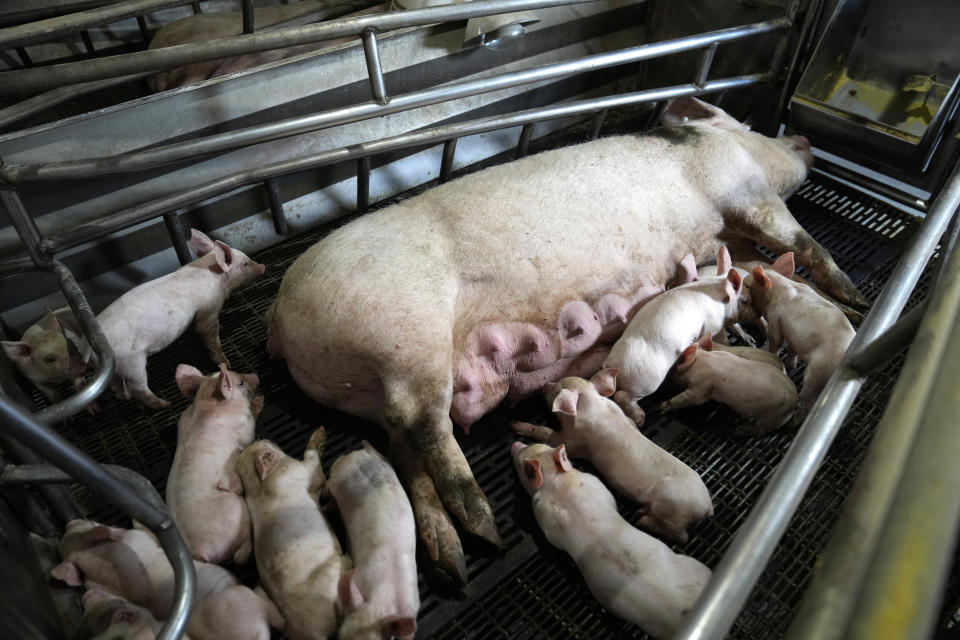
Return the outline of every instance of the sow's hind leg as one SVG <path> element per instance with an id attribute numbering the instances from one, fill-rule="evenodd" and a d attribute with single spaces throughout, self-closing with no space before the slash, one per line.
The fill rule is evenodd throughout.
<path id="1" fill-rule="evenodd" d="M 502 544 L 489 503 L 476 481 L 453 434 L 453 425 L 449 415 L 453 392 L 452 371 L 449 360 L 425 357 L 415 366 L 406 366 L 395 371 L 382 373 L 384 388 L 384 416 L 391 434 L 392 448 L 391 457 L 408 489 L 414 509 L 420 536 L 430 556 L 437 561 L 438 568 L 449 577 L 463 584 L 466 578 L 460 542 L 440 504 L 459 521 L 465 530 L 497 546 Z"/>
<path id="2" fill-rule="evenodd" d="M 779 253 L 793 251 L 796 262 L 807 268 L 816 284 L 825 292 L 837 300 L 858 309 L 869 309 L 869 302 L 859 291 L 847 275 L 841 270 L 827 250 L 822 246 L 797 223 L 784 202 L 772 193 L 753 205 L 727 213 L 725 217 L 729 226 L 753 240 Z"/>

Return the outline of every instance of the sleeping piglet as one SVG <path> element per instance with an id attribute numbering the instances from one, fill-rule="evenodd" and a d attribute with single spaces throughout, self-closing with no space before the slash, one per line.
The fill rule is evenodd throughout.
<path id="1" fill-rule="evenodd" d="M 51 571 L 51 575 L 71 586 L 83 586 L 87 589 L 99 588 L 121 596 L 146 609 L 157 619 L 165 619 L 170 615 L 174 592 L 174 571 L 163 550 L 151 532 L 138 529 L 121 529 L 83 520 L 70 521 L 60 544 L 60 551 L 63 562 Z M 215 565 L 194 561 L 196 576 L 196 599 L 186 630 L 192 640 L 270 640 L 270 625 L 281 629 L 283 621 L 273 604 L 266 596 L 241 585 L 229 571 Z"/>
<path id="2" fill-rule="evenodd" d="M 121 398 L 135 397 L 150 407 L 159 408 L 168 406 L 169 402 L 156 396 L 148 387 L 146 364 L 148 356 L 165 348 L 184 333 L 188 326 L 193 325 L 208 349 L 214 362 L 229 365 L 221 346 L 219 335 L 219 311 L 232 291 L 265 273 L 265 266 L 254 261 L 241 252 L 219 241 L 215 242 L 198 230 L 191 229 L 190 247 L 201 257 L 171 273 L 133 288 L 112 303 L 96 317 L 117 359 L 112 389 Z"/>
<path id="3" fill-rule="evenodd" d="M 84 613 L 80 621 L 80 630 L 78 637 L 108 640 L 154 640 L 162 626 L 162 622 L 158 621 L 150 611 L 143 607 L 135 604 L 125 598 L 110 593 L 100 588 L 93 588 L 85 591 L 82 597 Z M 182 635 L 181 640 L 189 640 L 188 635 Z"/>
<path id="4" fill-rule="evenodd" d="M 250 518 L 243 497 L 243 486 L 236 470 L 236 461 L 241 451 L 254 440 L 255 420 L 263 404 L 263 396 L 255 396 L 260 379 L 254 374 L 241 374 L 230 371 L 221 363 L 219 373 L 206 376 L 190 365 L 180 364 L 176 371 L 176 381 L 184 395 L 195 399 L 179 419 L 177 448 L 169 473 L 166 489 L 166 500 L 170 513 L 177 525 L 192 556 L 199 560 L 218 564 L 231 559 L 238 563 L 246 562 L 252 550 Z"/>
<path id="5" fill-rule="evenodd" d="M 338 592 L 345 616 L 338 634 L 339 640 L 375 640 L 393 638 L 413 638 L 420 604 L 415 554 L 416 550 L 416 535 L 414 515 L 408 498 L 393 469 L 384 457 L 365 441 L 362 448 L 337 459 L 330 471 L 328 489 L 342 516 L 347 532 L 355 568 L 343 575 L 338 585 Z"/>
<path id="6" fill-rule="evenodd" d="M 337 585 L 344 572 L 350 568 L 350 561 L 342 552 L 338 539 L 320 509 L 318 499 L 325 482 L 320 458 L 325 433 L 321 427 L 307 443 L 302 462 L 288 456 L 271 441 L 260 440 L 246 447 L 239 457 L 237 470 L 243 483 L 246 501 L 253 524 L 255 551 L 259 576 L 267 592 L 285 619 L 284 634 L 292 640 L 318 640 L 333 635 L 338 628 Z"/>
<path id="7" fill-rule="evenodd" d="M 743 281 L 736 270 L 730 269 L 726 275 L 692 282 L 669 290 L 653 299 L 638 310 L 604 362 L 603 368 L 618 368 L 617 388 L 614 399 L 632 419 L 636 411 L 636 401 L 654 393 L 664 380 L 683 349 L 706 331 L 715 333 L 727 325 L 738 321 L 741 317 L 740 295 Z M 753 318 L 753 313 L 745 303 L 743 315 Z"/>
<path id="8" fill-rule="evenodd" d="M 673 541 L 684 542 L 688 539 L 685 528 L 714 513 L 709 491 L 695 471 L 641 434 L 634 424 L 608 396 L 614 392 L 617 370 L 604 369 L 593 376 L 590 381 L 575 377 L 568 377 L 546 387 L 546 398 L 563 427 L 560 431 L 517 421 L 511 425 L 516 432 L 554 446 L 565 444 L 571 456 L 586 458 L 615 489 L 640 504 L 639 526 L 657 533 Z"/>
<path id="9" fill-rule="evenodd" d="M 571 555 L 594 597 L 612 613 L 639 626 L 647 633 L 662 640 L 672 637 L 681 624 L 684 616 L 693 606 L 711 575 L 711 571 L 695 559 L 675 553 L 661 541 L 633 527 L 619 515 L 613 496 L 596 476 L 573 469 L 567 457 L 564 445 L 554 448 L 541 444 L 526 445 L 516 442 L 511 451 L 521 482 L 531 496 L 536 519 L 550 543 Z"/>
<path id="10" fill-rule="evenodd" d="M 785 341 L 791 353 L 799 356 L 806 364 L 799 408 L 795 420 L 801 423 L 839 363 L 855 335 L 855 331 L 841 310 L 806 285 L 791 279 L 795 269 L 793 253 L 789 252 L 780 256 L 768 271 L 757 265 L 745 282 L 755 309 L 766 317 L 769 328 L 769 350 L 776 353 Z"/>
<path id="11" fill-rule="evenodd" d="M 796 410 L 798 397 L 794 384 L 783 372 L 778 360 L 778 366 L 752 359 L 744 358 L 726 351 L 712 351 L 712 343 L 708 334 L 703 339 L 688 346 L 680 356 L 673 374 L 673 379 L 684 388 L 682 392 L 657 406 L 660 411 L 666 412 L 685 407 L 700 405 L 712 400 L 722 403 L 738 413 L 751 419 L 750 431 L 761 433 L 780 427 L 788 421 Z"/>

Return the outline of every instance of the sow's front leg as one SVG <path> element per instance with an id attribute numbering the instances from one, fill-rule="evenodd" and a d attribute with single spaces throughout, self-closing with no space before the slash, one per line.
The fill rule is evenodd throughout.
<path id="1" fill-rule="evenodd" d="M 858 309 L 868 310 L 870 303 L 859 291 L 847 275 L 841 270 L 827 250 L 822 246 L 797 223 L 784 202 L 772 191 L 769 196 L 752 205 L 728 212 L 725 216 L 728 225 L 744 235 L 778 253 L 794 252 L 796 262 L 806 267 L 814 281 L 822 290 L 837 300 Z"/>
<path id="2" fill-rule="evenodd" d="M 452 369 L 448 366 L 444 373 L 426 377 L 422 368 L 418 370 L 419 375 L 411 376 L 410 369 L 383 376 L 385 396 L 384 414 L 391 433 L 391 458 L 410 494 L 420 536 L 428 553 L 445 576 L 462 585 L 466 585 L 466 573 L 460 541 L 442 507 L 459 520 L 464 529 L 498 547 L 502 545 L 493 514 L 486 497 L 477 483 L 453 434 L 453 425 L 449 413 L 453 390 Z"/>

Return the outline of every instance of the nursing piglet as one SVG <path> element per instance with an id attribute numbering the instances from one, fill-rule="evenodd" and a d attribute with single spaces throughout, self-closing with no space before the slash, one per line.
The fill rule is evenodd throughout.
<path id="1" fill-rule="evenodd" d="M 781 367 L 741 357 L 725 351 L 713 351 L 708 335 L 702 342 L 706 348 L 700 349 L 701 341 L 695 342 L 684 350 L 677 363 L 672 378 L 684 388 L 682 392 L 657 406 L 660 411 L 666 412 L 686 407 L 700 405 L 712 400 L 722 403 L 738 413 L 751 419 L 749 430 L 763 433 L 781 426 L 789 420 L 796 410 L 798 398 L 794 384 L 783 372 Z"/>
<path id="2" fill-rule="evenodd" d="M 195 399 L 179 419 L 177 448 L 170 470 L 166 487 L 166 502 L 192 556 L 199 560 L 218 564 L 231 559 L 241 564 L 248 559 L 252 549 L 250 520 L 243 497 L 243 486 L 236 470 L 236 462 L 241 451 L 253 441 L 256 417 L 263 405 L 263 397 L 255 395 L 260 381 L 255 374 L 241 374 L 230 371 L 221 363 L 219 373 L 206 376 L 192 366 L 182 364 L 177 367 L 176 381 L 184 395 Z"/>
<path id="3" fill-rule="evenodd" d="M 50 402 L 56 402 L 60 396 L 53 384 L 70 380 L 78 391 L 83 385 L 82 375 L 89 366 L 78 350 L 78 343 L 82 340 L 77 329 L 72 328 L 70 321 L 76 322 L 71 311 L 67 306 L 54 312 L 48 309 L 40 320 L 26 330 L 19 341 L 2 341 L 3 348 L 7 356 Z"/>
<path id="4" fill-rule="evenodd" d="M 741 315 L 739 298 L 743 280 L 734 269 L 730 269 L 725 277 L 720 276 L 692 282 L 670 290 L 654 298 L 637 311 L 619 340 L 615 343 L 602 367 L 619 369 L 615 400 L 632 418 L 635 411 L 635 401 L 654 393 L 665 378 L 682 350 L 706 331 L 715 333 L 727 325 L 738 321 Z M 745 312 L 750 318 L 754 314 Z"/>
<path id="5" fill-rule="evenodd" d="M 154 640 L 162 627 L 162 622 L 158 621 L 150 611 L 143 607 L 135 604 L 124 598 L 110 593 L 100 588 L 86 590 L 82 597 L 84 613 L 80 621 L 80 630 L 78 637 L 112 640 Z M 189 640 L 189 636 L 183 635 L 182 640 Z"/>
<path id="6" fill-rule="evenodd" d="M 98 588 L 123 597 L 147 609 L 156 619 L 165 619 L 170 615 L 174 589 L 174 570 L 152 533 L 139 529 L 119 529 L 84 520 L 75 520 L 68 523 L 59 548 L 63 562 L 51 571 L 52 576 L 72 586 L 84 586 L 87 590 Z M 197 583 L 195 605 L 187 625 L 187 631 L 192 640 L 270 640 L 270 625 L 281 629 L 283 621 L 273 604 L 265 597 L 240 584 L 229 571 L 215 565 L 194 561 Z"/>
<path id="7" fill-rule="evenodd" d="M 565 447 L 552 448 L 542 444 L 525 445 L 518 442 L 513 445 L 512 454 L 521 482 L 531 496 L 536 520 L 551 544 L 567 552 L 576 563 L 594 597 L 612 613 L 639 626 L 652 636 L 665 640 L 672 637 L 681 624 L 684 616 L 693 606 L 711 575 L 711 571 L 695 559 L 675 553 L 661 541 L 631 526 L 618 514 L 613 496 L 596 476 L 573 469 L 566 455 Z"/>
<path id="8" fill-rule="evenodd" d="M 302 462 L 288 456 L 272 442 L 260 440 L 248 446 L 240 455 L 237 466 L 253 526 L 256 558 L 260 580 L 271 599 L 278 607 L 285 620 L 284 634 L 292 640 L 322 639 L 333 635 L 338 628 L 337 586 L 341 577 L 350 567 L 350 559 L 343 555 L 337 538 L 320 509 L 317 499 L 326 481 L 319 461 L 325 432 L 320 428 L 309 441 Z"/>
<path id="9" fill-rule="evenodd" d="M 338 635 L 341 640 L 376 640 L 390 638 L 413 638 L 420 603 L 415 559 L 416 535 L 414 516 L 409 500 L 394 471 L 386 459 L 365 441 L 362 448 L 339 458 L 331 469 L 328 485 L 329 491 L 341 513 L 350 540 L 350 553 L 356 566 L 339 580 L 338 591 L 345 616 Z"/>
<path id="10" fill-rule="evenodd" d="M 577 377 L 569 377 L 546 386 L 546 398 L 563 427 L 560 431 L 517 421 L 511 425 L 516 432 L 553 446 L 564 444 L 570 455 L 588 460 L 613 487 L 639 504 L 641 508 L 638 524 L 673 541 L 684 542 L 688 539 L 685 528 L 714 513 L 709 492 L 700 477 L 695 471 L 644 436 L 614 402 L 607 398 L 615 390 L 617 370 L 605 368 L 588 381 Z"/>
<path id="11" fill-rule="evenodd" d="M 100 313 L 97 318 L 116 357 L 116 366 L 112 389 L 121 398 L 135 397 L 150 407 L 159 408 L 168 406 L 169 402 L 156 396 L 148 387 L 146 364 L 148 356 L 165 348 L 184 333 L 188 326 L 193 325 L 208 349 L 214 362 L 229 365 L 221 346 L 219 335 L 219 311 L 232 291 L 265 273 L 265 266 L 254 261 L 241 252 L 219 241 L 215 242 L 198 230 L 192 228 L 191 248 L 201 257 L 171 273 L 140 285 L 124 294 Z"/>
<path id="12" fill-rule="evenodd" d="M 766 317 L 769 327 L 769 350 L 777 353 L 785 341 L 790 351 L 806 362 L 803 384 L 800 395 L 800 404 L 795 420 L 801 423 L 839 363 L 855 335 L 855 331 L 841 310 L 815 292 L 808 286 L 790 279 L 795 269 L 793 253 L 789 252 L 780 256 L 768 271 L 757 265 L 745 282 L 755 309 Z"/>

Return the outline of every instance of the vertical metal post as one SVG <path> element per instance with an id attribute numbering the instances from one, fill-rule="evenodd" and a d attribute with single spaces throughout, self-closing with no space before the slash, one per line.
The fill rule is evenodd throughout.
<path id="1" fill-rule="evenodd" d="M 196 14 L 200 14 L 203 12 L 199 2 L 191 2 L 191 7 L 195 15 Z"/>
<path id="2" fill-rule="evenodd" d="M 439 177 L 439 182 L 444 183 L 448 181 L 452 171 L 455 153 L 458 139 L 454 138 L 446 141 L 443 148 L 442 158 Z"/>
<path id="3" fill-rule="evenodd" d="M 242 0 L 242 8 L 243 30 L 244 35 L 253 33 L 255 29 L 254 20 L 254 9 L 253 0 Z"/>
<path id="4" fill-rule="evenodd" d="M 25 67 L 29 67 L 33 66 L 33 63 L 24 47 L 16 47 L 15 51 L 18 55 L 20 57 L 21 61 Z"/>
<path id="5" fill-rule="evenodd" d="M 702 89 L 706 83 L 719 43 L 713 41 L 703 52 L 702 58 L 693 83 L 698 89 Z"/>
<path id="6" fill-rule="evenodd" d="M 363 212 L 369 211 L 369 183 L 371 164 L 369 156 L 365 156 L 358 159 L 357 166 L 357 210 Z"/>
<path id="7" fill-rule="evenodd" d="M 0 204 L 6 210 L 11 222 L 21 239 L 30 257 L 35 264 L 41 264 L 45 262 L 45 257 L 40 249 L 43 238 L 35 222 L 28 214 L 18 193 L 11 189 L 0 187 Z"/>
<path id="8" fill-rule="evenodd" d="M 375 101 L 379 104 L 383 105 L 389 102 L 386 92 L 385 83 L 381 66 L 377 42 L 374 28 L 369 28 L 364 31 L 362 35 L 362 40 L 365 54 L 368 73 L 370 80 L 372 93 Z"/>
<path id="9" fill-rule="evenodd" d="M 266 190 L 276 233 L 282 235 L 288 233 L 288 226 L 283 207 L 279 194 L 278 187 L 275 180 L 269 179 L 264 182 Z"/>
<path id="10" fill-rule="evenodd" d="M 184 236 L 184 232 L 179 215 L 181 212 L 175 211 L 163 215 L 163 219 L 174 248 L 181 265 L 185 265 L 193 260 L 192 254 Z"/>
<path id="11" fill-rule="evenodd" d="M 588 137 L 589 140 L 594 140 L 598 138 L 607 110 L 602 110 L 602 111 L 595 113 L 590 122 L 590 127 Z"/>
<path id="12" fill-rule="evenodd" d="M 144 16 L 139 14 L 136 18 L 139 29 L 144 42 L 148 45 L 151 39 L 151 35 Z"/>
<path id="13" fill-rule="evenodd" d="M 96 52 L 89 33 L 87 30 L 82 30 L 80 33 L 82 42 L 88 54 L 92 55 Z"/>
<path id="14" fill-rule="evenodd" d="M 527 155 L 534 130 L 534 124 L 527 124 L 523 126 L 520 134 L 515 155 L 515 159 L 519 159 Z"/>

